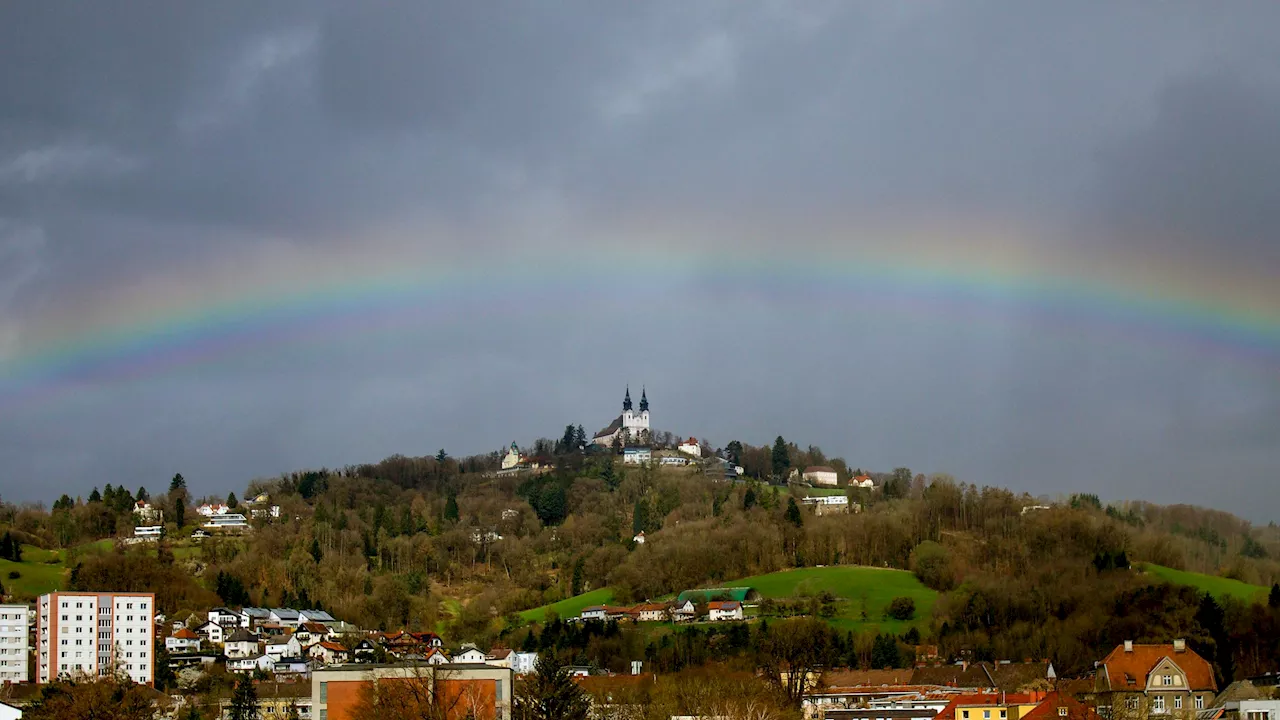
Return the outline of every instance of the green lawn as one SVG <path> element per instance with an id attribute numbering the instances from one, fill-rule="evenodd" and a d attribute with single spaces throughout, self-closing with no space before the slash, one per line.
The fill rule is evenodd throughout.
<path id="1" fill-rule="evenodd" d="M 938 593 L 923 586 L 912 573 L 901 570 L 855 566 L 832 566 L 821 568 L 807 568 L 778 572 L 720 583 L 724 587 L 755 587 L 765 598 L 791 598 L 827 590 L 841 599 L 836 617 L 831 619 L 832 624 L 842 629 L 861 631 L 871 630 L 901 634 L 913 625 L 927 625 Z M 890 602 L 900 596 L 911 597 L 916 603 L 916 617 L 910 621 L 886 620 L 884 613 Z M 866 620 L 861 619 L 865 607 Z"/>
<path id="2" fill-rule="evenodd" d="M 1265 599 L 1269 589 L 1265 587 L 1246 583 L 1232 579 L 1199 573 L 1178 570 L 1149 563 L 1137 563 L 1136 567 L 1155 576 L 1160 579 L 1173 584 L 1192 586 L 1219 599 L 1229 596 L 1246 601 Z"/>
<path id="3" fill-rule="evenodd" d="M 519 616 L 526 622 L 542 622 L 546 616 L 548 610 L 554 611 L 561 619 L 567 619 L 578 616 L 582 609 L 594 605 L 602 605 L 611 602 L 613 598 L 613 592 L 610 588 L 605 587 L 543 606 L 524 611 Z"/>
<path id="4" fill-rule="evenodd" d="M 22 598 L 31 599 L 54 590 L 66 588 L 69 572 L 61 563 L 51 564 L 40 562 L 25 562 L 26 554 L 24 548 L 24 562 L 20 563 L 0 559 L 0 581 L 8 592 Z M 11 580 L 10 573 L 17 572 L 21 576 Z"/>

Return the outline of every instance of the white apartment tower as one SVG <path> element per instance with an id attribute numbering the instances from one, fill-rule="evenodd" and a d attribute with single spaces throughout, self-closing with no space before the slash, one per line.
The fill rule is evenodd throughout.
<path id="1" fill-rule="evenodd" d="M 29 607 L 24 604 L 0 604 L 0 684 L 11 683 L 25 683 L 29 681 L 28 668 L 29 640 Z"/>
<path id="2" fill-rule="evenodd" d="M 37 612 L 36 638 L 37 646 L 36 671 L 38 683 L 47 683 L 62 676 L 106 676 L 114 667 L 137 683 L 151 685 L 154 681 L 155 596 L 151 593 L 55 592 L 39 597 Z"/>

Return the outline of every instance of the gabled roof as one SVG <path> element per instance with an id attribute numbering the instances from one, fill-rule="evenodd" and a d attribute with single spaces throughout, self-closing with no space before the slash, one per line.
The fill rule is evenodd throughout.
<path id="1" fill-rule="evenodd" d="M 299 617 L 299 611 L 288 608 L 273 608 L 269 612 L 282 619 L 295 619 Z"/>
<path id="2" fill-rule="evenodd" d="M 319 633 L 323 634 L 328 632 L 327 626 L 319 622 L 310 621 L 308 622 L 304 622 L 299 625 L 298 630 L 310 633 Z"/>
<path id="3" fill-rule="evenodd" d="M 512 653 L 511 649 L 499 648 L 493 648 L 488 655 L 488 659 L 501 660 L 509 657 Z"/>
<path id="4" fill-rule="evenodd" d="M 178 639 L 183 639 L 188 640 L 199 639 L 199 635 L 187 628 L 184 627 L 173 633 L 171 637 Z"/>
<path id="5" fill-rule="evenodd" d="M 594 435 L 593 439 L 599 438 L 612 435 L 617 432 L 622 428 L 622 416 L 620 415 L 615 419 L 605 428 Z"/>
<path id="6" fill-rule="evenodd" d="M 255 644 L 258 640 L 258 637 L 246 629 L 241 628 L 232 633 L 230 636 L 225 639 L 225 643 L 254 642 Z"/>
<path id="7" fill-rule="evenodd" d="M 732 611 L 741 608 L 741 603 L 734 601 L 712 601 L 708 603 L 708 610 L 727 611 Z"/>
<path id="8" fill-rule="evenodd" d="M 1206 660 L 1189 648 L 1176 652 L 1172 644 L 1134 644 L 1129 652 L 1122 644 L 1117 646 L 1099 664 L 1099 669 L 1107 680 L 1109 690 L 1146 689 L 1149 674 L 1166 658 L 1183 671 L 1188 687 L 1192 690 L 1217 690 L 1216 682 L 1212 668 Z"/>
<path id="9" fill-rule="evenodd" d="M 317 644 L 328 651 L 345 653 L 349 652 L 345 647 L 337 643 L 329 641 L 325 641 Z"/>
<path id="10" fill-rule="evenodd" d="M 1091 708 L 1080 702 L 1067 693 L 1051 692 L 1037 706 L 1027 713 L 1021 716 L 1021 720 L 1058 720 L 1063 716 L 1061 709 L 1066 708 L 1066 716 L 1072 720 L 1100 720 L 1100 716 Z"/>

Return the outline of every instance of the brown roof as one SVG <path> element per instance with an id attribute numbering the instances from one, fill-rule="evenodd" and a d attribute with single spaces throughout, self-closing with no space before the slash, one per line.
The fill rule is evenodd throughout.
<path id="1" fill-rule="evenodd" d="M 731 611 L 740 607 L 740 603 L 736 601 L 712 601 L 708 603 L 708 609 L 710 610 Z"/>
<path id="2" fill-rule="evenodd" d="M 610 425 L 598 432 L 593 437 L 593 439 L 614 434 L 622 428 L 622 417 L 620 414 L 616 419 L 611 422 Z"/>
<path id="3" fill-rule="evenodd" d="M 1187 683 L 1191 690 L 1217 690 L 1212 668 L 1206 660 L 1190 649 L 1175 651 L 1172 644 L 1133 644 L 1133 651 L 1126 651 L 1123 644 L 1117 646 L 1099 663 L 1099 671 L 1108 682 L 1111 690 L 1131 688 L 1146 688 L 1148 676 L 1163 659 L 1168 658 L 1185 673 Z"/>
<path id="4" fill-rule="evenodd" d="M 1050 692 L 1040 704 L 1026 714 L 1022 716 L 1021 720 L 1058 720 L 1064 716 L 1061 709 L 1066 708 L 1066 716 L 1072 720 L 1100 720 L 1100 716 L 1091 708 L 1083 704 L 1067 693 Z"/>
<path id="5" fill-rule="evenodd" d="M 980 663 L 990 675 L 996 687 L 1007 692 L 1014 692 L 1032 690 L 1048 690 L 1047 682 L 1049 675 L 1050 663 L 1046 661 L 1041 662 L 1001 663 Z"/>
<path id="6" fill-rule="evenodd" d="M 856 670 L 843 669 L 827 671 L 823 676 L 823 680 L 828 687 L 884 686 L 908 685 L 912 677 L 912 670 Z"/>
<path id="7" fill-rule="evenodd" d="M 328 628 L 322 623 L 310 621 L 299 624 L 298 629 L 311 633 L 317 633 L 324 634 L 328 632 Z"/>
<path id="8" fill-rule="evenodd" d="M 183 627 L 172 634 L 172 638 L 192 640 L 201 638 L 200 636 L 187 628 Z"/>
<path id="9" fill-rule="evenodd" d="M 1044 696 L 1040 693 L 1005 693 L 992 692 L 988 693 L 961 694 L 954 696 L 949 703 L 936 717 L 940 718 L 949 717 L 955 717 L 956 710 L 961 707 L 1008 706 L 1026 704 L 1037 702 Z"/>
<path id="10" fill-rule="evenodd" d="M 1047 689 L 1043 685 L 1037 688 L 1035 684 L 1047 681 L 1050 663 L 1046 662 L 1002 663 L 984 663 L 960 664 L 918 667 L 911 675 L 911 684 L 948 686 L 961 688 L 992 689 L 1015 692 L 1031 689 Z"/>
<path id="11" fill-rule="evenodd" d="M 325 641 L 317 644 L 321 647 L 330 651 L 345 653 L 349 651 L 343 646 L 334 642 Z"/>
<path id="12" fill-rule="evenodd" d="M 636 605 L 633 609 L 637 612 L 659 612 L 667 610 L 667 605 L 662 603 L 649 603 L 647 604 L 642 604 Z"/>
<path id="13" fill-rule="evenodd" d="M 500 648 L 493 648 L 489 654 L 488 657 L 495 660 L 501 660 L 506 658 L 511 655 L 512 651 L 510 649 Z"/>

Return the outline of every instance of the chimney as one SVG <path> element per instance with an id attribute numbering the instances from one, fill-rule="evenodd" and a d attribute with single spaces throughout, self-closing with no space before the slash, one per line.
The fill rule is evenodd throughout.
<path id="1" fill-rule="evenodd" d="M 1129 653 L 1133 652 L 1134 648 L 1133 647 L 1133 640 L 1124 640 L 1124 652 Z"/>
<path id="2" fill-rule="evenodd" d="M 1181 653 L 1186 651 L 1186 644 L 1185 639 L 1179 638 L 1173 640 L 1173 646 L 1174 652 Z"/>

